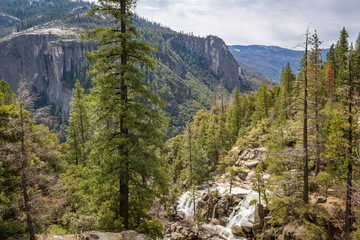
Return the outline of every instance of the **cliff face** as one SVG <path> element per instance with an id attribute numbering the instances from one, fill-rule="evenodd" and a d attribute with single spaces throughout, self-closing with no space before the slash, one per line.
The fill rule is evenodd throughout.
<path id="1" fill-rule="evenodd" d="M 158 92 L 166 103 L 165 110 L 170 119 L 167 137 L 174 136 L 181 132 L 188 121 L 201 109 L 209 109 L 214 102 L 214 93 L 226 98 L 237 85 L 240 92 L 245 92 L 253 89 L 249 82 L 245 80 L 243 72 L 223 41 L 219 38 L 212 36 L 205 38 L 200 38 L 169 31 L 164 32 L 153 29 L 153 31 L 144 31 L 143 35 L 145 40 L 158 49 L 155 57 L 158 64 L 153 72 L 142 68 L 145 72 L 145 81 L 157 86 Z M 19 80 L 24 79 L 28 84 L 29 88 L 39 94 L 41 99 L 47 104 L 53 104 L 62 112 L 62 119 L 66 120 L 72 95 L 72 88 L 76 78 L 80 78 L 84 76 L 87 69 L 80 66 L 88 66 L 84 62 L 83 50 L 91 50 L 88 44 L 80 41 L 75 32 L 53 28 L 49 29 L 36 30 L 29 33 L 21 33 L 6 40 L 0 40 L 0 78 L 8 82 L 12 90 L 16 93 Z M 225 91 L 220 90 L 220 82 L 225 87 Z"/>
<path id="2" fill-rule="evenodd" d="M 8 82 L 12 90 L 16 93 L 19 80 L 24 79 L 28 84 L 29 88 L 40 94 L 45 94 L 49 102 L 61 107 L 63 111 L 63 117 L 69 110 L 69 104 L 72 94 L 72 90 L 65 87 L 62 78 L 65 72 L 73 71 L 84 59 L 83 50 L 86 48 L 85 45 L 75 38 L 68 37 L 71 36 L 59 30 L 52 31 L 48 31 L 38 32 L 16 36 L 7 40 L 0 42 L 0 78 Z"/>
<path id="3" fill-rule="evenodd" d="M 209 36 L 205 38 L 194 37 L 178 34 L 176 35 L 165 36 L 166 41 L 170 43 L 175 50 L 189 53 L 189 54 L 197 56 L 204 66 L 207 65 L 209 70 L 230 92 L 237 86 L 240 92 L 245 92 L 253 89 L 245 79 L 243 71 L 230 52 L 224 41 L 216 36 Z"/>

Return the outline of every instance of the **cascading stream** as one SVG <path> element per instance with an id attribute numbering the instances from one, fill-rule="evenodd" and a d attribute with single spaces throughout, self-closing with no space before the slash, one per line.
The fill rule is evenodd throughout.
<path id="1" fill-rule="evenodd" d="M 233 210 L 229 216 L 225 227 L 220 225 L 209 224 L 205 224 L 202 226 L 217 233 L 220 236 L 229 240 L 236 239 L 245 239 L 243 238 L 234 236 L 231 232 L 231 227 L 235 224 L 239 225 L 243 222 L 248 220 L 249 216 L 255 212 L 255 205 L 250 206 L 250 202 L 255 199 L 257 199 L 257 193 L 253 192 L 253 191 L 238 187 L 232 187 L 232 195 L 240 194 L 244 196 L 244 197 Z M 194 204 L 192 200 L 192 194 L 189 192 L 187 192 L 182 195 L 178 201 L 177 212 L 182 213 L 186 219 L 193 218 L 193 214 Z M 223 195 L 229 193 L 229 187 L 225 185 L 218 185 L 210 187 L 210 191 L 213 192 L 216 190 Z M 197 191 L 196 190 L 195 207 L 196 207 L 203 194 L 209 191 L 206 189 L 202 189 Z M 212 214 L 212 219 L 214 219 L 217 206 L 218 202 L 214 207 Z"/>

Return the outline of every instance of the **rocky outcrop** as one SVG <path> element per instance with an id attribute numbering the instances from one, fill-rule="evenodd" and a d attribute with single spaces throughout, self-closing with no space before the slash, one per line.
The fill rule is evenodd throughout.
<path id="1" fill-rule="evenodd" d="M 87 232 L 83 234 L 73 235 L 44 235 L 46 236 L 37 235 L 36 238 L 38 240 L 152 240 L 152 238 L 148 237 L 145 235 L 132 230 L 128 230 L 120 233 L 109 233 L 97 232 L 91 231 L 93 232 Z"/>
<path id="2" fill-rule="evenodd" d="M 62 80 L 64 73 L 72 71 L 84 60 L 83 49 L 90 49 L 76 37 L 74 32 L 58 29 L 47 29 L 45 30 L 39 30 L 35 32 L 17 35 L 7 40 L 0 42 L 0 79 L 4 79 L 11 87 L 12 91 L 16 92 L 19 81 L 23 79 L 27 82 L 30 89 L 40 94 L 45 94 L 50 103 L 54 103 L 62 108 L 64 113 L 69 112 L 69 104 L 72 94 L 71 86 L 67 88 Z"/>
<path id="3" fill-rule="evenodd" d="M 205 38 L 194 37 L 186 35 L 176 34 L 164 35 L 165 40 L 172 45 L 173 49 L 188 52 L 193 56 L 195 56 L 202 66 L 206 66 L 212 74 L 216 76 L 224 85 L 228 90 L 232 91 L 237 86 L 240 92 L 245 92 L 251 90 L 251 87 L 248 81 L 246 81 L 243 71 L 234 58 L 223 40 L 215 36 L 208 36 Z M 180 75 L 183 70 L 182 65 L 177 65 L 177 71 Z M 176 67 L 169 67 L 173 69 Z"/>
<path id="4" fill-rule="evenodd" d="M 266 155 L 267 149 L 263 147 L 261 148 L 253 148 L 247 149 L 241 152 L 238 157 L 236 162 L 235 165 L 241 167 L 245 167 L 251 169 L 255 168 L 257 165 L 259 163 L 266 159 Z"/>

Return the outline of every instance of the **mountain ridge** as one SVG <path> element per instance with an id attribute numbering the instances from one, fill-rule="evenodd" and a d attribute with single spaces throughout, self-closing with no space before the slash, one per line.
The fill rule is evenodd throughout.
<path id="1" fill-rule="evenodd" d="M 291 69 L 296 76 L 299 72 L 300 64 L 304 51 L 298 50 L 294 50 L 277 46 L 273 46 L 261 45 L 253 44 L 255 45 L 232 45 L 228 46 L 230 51 L 238 63 L 245 68 L 258 73 L 265 77 L 270 79 L 276 82 L 279 82 L 281 68 L 285 66 L 287 62 L 289 62 Z M 322 58 L 325 59 L 328 49 L 324 49 L 322 52 Z"/>

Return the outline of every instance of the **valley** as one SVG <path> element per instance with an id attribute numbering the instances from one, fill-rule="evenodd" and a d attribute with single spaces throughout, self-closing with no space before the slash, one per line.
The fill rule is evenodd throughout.
<path id="1" fill-rule="evenodd" d="M 173 240 L 219 239 L 264 240 L 360 240 L 360 174 L 359 86 L 360 82 L 360 34 L 355 44 L 349 42 L 349 32 L 343 26 L 337 41 L 325 49 L 316 29 L 308 28 L 303 38 L 305 51 L 298 51 L 275 46 L 255 45 L 229 45 L 221 38 L 211 34 L 201 37 L 191 33 L 178 32 L 137 15 L 136 9 L 144 11 L 145 2 L 128 0 L 103 0 L 95 4 L 79 0 L 2 0 L 0 4 L 0 239 L 9 240 L 132 240 L 156 239 Z M 196 5 L 182 13 L 183 4 L 157 1 L 148 10 L 159 12 L 161 7 L 170 12 L 176 7 L 185 19 L 191 17 L 191 8 L 204 18 L 207 8 Z M 239 6 L 234 1 L 223 6 Z M 249 9 L 260 9 L 261 2 Z M 255 37 L 261 32 L 248 31 Z"/>

